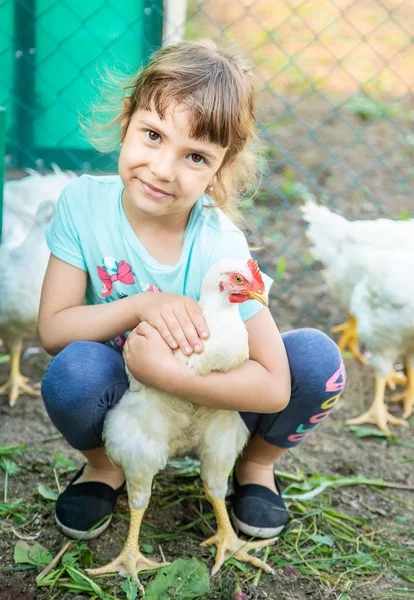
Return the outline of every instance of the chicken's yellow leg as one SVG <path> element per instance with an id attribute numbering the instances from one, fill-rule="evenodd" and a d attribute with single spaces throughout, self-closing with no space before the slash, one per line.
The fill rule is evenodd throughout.
<path id="1" fill-rule="evenodd" d="M 395 417 L 388 413 L 384 398 L 386 383 L 387 379 L 384 377 L 375 377 L 375 395 L 374 400 L 369 410 L 358 417 L 347 420 L 347 424 L 356 424 L 371 423 L 376 424 L 379 429 L 388 434 L 390 433 L 387 423 L 389 422 L 394 425 L 404 426 L 408 425 L 406 421 Z"/>
<path id="2" fill-rule="evenodd" d="M 357 329 L 357 323 L 355 318 L 350 314 L 348 320 L 344 323 L 332 328 L 332 333 L 340 333 L 342 334 L 337 344 L 341 352 L 348 349 L 357 360 L 362 364 L 366 366 L 369 364 L 366 358 L 361 353 L 358 346 L 359 336 Z M 406 385 L 406 380 L 403 374 L 399 373 L 394 370 L 392 370 L 389 374 L 386 380 L 387 385 L 391 390 L 395 390 L 396 385 Z"/>
<path id="3" fill-rule="evenodd" d="M 414 408 L 414 366 L 410 364 L 406 360 L 407 384 L 407 389 L 403 392 L 394 396 L 392 399 L 392 402 L 403 402 L 403 418 L 406 419 L 410 417 L 413 412 Z"/>
<path id="4" fill-rule="evenodd" d="M 407 384 L 407 378 L 404 374 L 404 373 L 396 371 L 393 369 L 389 374 L 386 380 L 387 384 L 390 390 L 394 391 L 395 390 L 397 385 L 404 386 L 408 385 Z"/>
<path id="5" fill-rule="evenodd" d="M 205 484 L 204 486 L 205 492 L 207 498 L 213 507 L 217 523 L 217 533 L 213 536 L 202 543 L 203 546 L 215 544 L 217 548 L 215 563 L 212 572 L 212 576 L 217 573 L 226 559 L 232 556 L 243 562 L 249 562 L 255 566 L 260 568 L 269 573 L 273 573 L 273 569 L 263 561 L 254 556 L 250 556 L 247 552 L 252 549 L 260 548 L 274 544 L 278 537 L 252 542 L 247 542 L 239 539 L 234 531 L 230 521 L 226 505 L 224 499 L 216 498 Z"/>
<path id="6" fill-rule="evenodd" d="M 10 353 L 10 373 L 8 381 L 4 385 L 0 387 L 0 395 L 9 395 L 9 402 L 10 406 L 14 406 L 21 393 L 25 394 L 32 397 L 36 397 L 40 396 L 40 392 L 28 385 L 28 378 L 22 375 L 20 371 L 20 360 L 22 348 L 21 340 Z"/>
<path id="7" fill-rule="evenodd" d="M 332 328 L 332 333 L 340 333 L 342 334 L 337 344 L 341 351 L 348 349 L 357 360 L 364 365 L 368 365 L 368 361 L 363 356 L 360 351 L 358 346 L 359 336 L 357 329 L 357 323 L 355 318 L 351 315 L 348 315 L 348 320 L 344 323 Z"/>
<path id="8" fill-rule="evenodd" d="M 111 562 L 103 567 L 92 569 L 88 569 L 87 572 L 93 575 L 102 575 L 117 572 L 129 574 L 133 580 L 138 583 L 142 594 L 144 589 L 138 578 L 137 573 L 144 570 L 161 568 L 171 563 L 159 563 L 151 560 L 142 554 L 139 550 L 138 542 L 141 524 L 146 508 L 136 509 L 130 505 L 130 525 L 127 538 L 123 548 L 119 556 Z"/>

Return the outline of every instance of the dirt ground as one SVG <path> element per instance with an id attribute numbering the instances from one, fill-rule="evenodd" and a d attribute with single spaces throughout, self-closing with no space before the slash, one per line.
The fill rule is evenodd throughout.
<path id="1" fill-rule="evenodd" d="M 268 162 L 268 179 L 263 186 L 264 197 L 258 203 L 255 213 L 249 217 L 252 244 L 266 247 L 257 253 L 269 275 L 274 275 L 282 256 L 286 263 L 272 291 L 272 311 L 282 331 L 305 326 L 317 327 L 329 334 L 331 325 L 345 319 L 345 312 L 328 294 L 326 286 L 319 274 L 320 267 L 309 259 L 304 227 L 297 209 L 301 199 L 293 194 L 288 201 L 276 192 L 293 176 L 286 174 L 286 169 L 295 167 L 287 163 L 272 173 L 272 163 L 276 164 L 277 156 L 273 155 Z M 367 175 L 365 185 L 369 188 L 370 196 L 353 183 L 353 177 L 368 170 L 375 159 L 364 144 L 341 152 L 349 126 L 338 117 L 331 117 L 321 135 L 332 150 L 338 149 L 338 159 L 324 166 L 326 159 L 315 141 L 306 139 L 292 154 L 311 173 L 318 171 L 317 183 L 327 196 L 336 195 L 335 206 L 350 218 L 378 216 L 385 213 L 398 218 L 402 209 L 414 215 L 412 151 L 408 144 L 398 144 L 402 134 L 383 119 L 369 126 L 362 134 L 386 159 Z M 357 439 L 345 424 L 345 419 L 358 414 L 371 402 L 373 395 L 373 372 L 345 357 L 348 381 L 343 397 L 332 415 L 303 444 L 281 460 L 278 469 L 293 474 L 299 471 L 329 475 L 364 475 L 370 478 L 380 477 L 395 483 L 414 484 L 412 448 L 389 444 L 384 438 Z M 59 439 L 45 412 L 41 399 L 21 398 L 12 410 L 4 397 L 0 399 L 0 445 L 25 443 L 27 447 L 16 459 L 22 469 L 20 474 L 9 478 L 8 499 L 23 497 L 36 507 L 38 482 L 43 482 L 56 491 L 56 485 L 52 467 L 57 452 L 81 465 L 80 457 Z M 357 486 L 330 491 L 333 507 L 351 516 L 361 516 L 391 540 L 408 543 L 413 520 L 412 504 L 413 492 L 392 490 L 392 498 L 383 496 L 375 487 Z M 280 568 L 274 576 L 263 576 L 258 588 L 249 587 L 250 597 L 283 600 L 334 600 L 345 598 L 318 581 L 299 574 L 288 575 Z M 45 600 L 51 596 L 46 589 L 36 589 L 34 571 L 0 571 L 0 600 Z M 160 509 L 161 489 L 157 485 L 145 521 L 168 533 L 195 517 L 186 502 L 164 510 Z M 39 534 L 38 541 L 55 555 L 65 540 L 55 526 L 51 504 L 48 512 L 40 512 L 25 529 L 27 535 Z M 115 556 L 127 531 L 127 523 L 117 516 L 110 527 L 98 540 L 89 543 L 93 553 L 102 560 Z M 178 542 L 170 542 L 167 537 L 162 545 L 166 559 L 197 556 L 212 562 L 209 552 L 200 548 L 197 539 L 191 536 Z M 13 551 L 17 539 L 11 519 L 4 519 L 1 526 L 0 563 L 2 568 L 14 568 Z M 381 598 L 396 599 L 388 594 L 390 583 L 385 573 L 348 597 L 354 600 Z M 288 149 L 303 138 L 302 124 L 291 118 L 275 134 L 281 145 Z M 303 117 L 309 123 L 320 122 L 331 112 L 316 95 L 302 107 Z M 47 362 L 46 355 L 34 355 L 23 360 L 22 371 L 36 381 L 40 378 Z M 413 443 L 413 417 L 409 428 L 392 428 L 401 442 Z M 404 104 L 400 126 L 408 128 L 408 115 L 413 115 L 414 105 Z M 269 122 L 280 117 L 280 111 L 276 108 L 262 112 L 261 120 Z M 119 513 L 127 515 L 126 495 L 120 500 Z M 407 182 L 407 186 L 397 186 L 393 169 Z M 0 382 L 5 381 L 8 365 L 0 366 Z M 294 181 L 307 183 L 299 171 L 294 171 Z M 70 476 L 60 469 L 60 481 L 63 486 Z M 39 346 L 38 339 L 26 340 L 26 347 Z M 75 596 L 61 591 L 57 597 L 66 600 Z M 391 405 L 391 412 L 397 415 L 401 413 L 399 405 Z M 355 126 L 362 127 L 357 117 L 348 117 Z M 216 598 L 214 590 L 217 583 L 213 579 L 211 598 Z M 319 196 L 319 191 L 309 184 L 309 189 Z M 259 215 L 264 214 L 265 226 L 260 223 Z"/>
<path id="2" fill-rule="evenodd" d="M 281 471 L 292 473 L 303 470 L 308 474 L 315 472 L 326 475 L 348 475 L 363 474 L 370 478 L 381 477 L 388 481 L 414 484 L 412 463 L 413 451 L 402 447 L 390 446 L 382 439 L 357 440 L 344 424 L 346 418 L 359 412 L 362 400 L 370 401 L 372 393 L 372 374 L 369 368 L 362 367 L 347 359 L 348 385 L 340 403 L 329 420 L 321 425 L 304 444 L 283 458 L 278 466 Z M 59 453 L 81 465 L 80 457 L 61 440 L 54 439 L 56 433 L 46 414 L 41 400 L 22 397 L 12 410 L 3 399 L 0 408 L 0 437 L 2 445 L 25 443 L 28 447 L 17 459 L 23 470 L 20 475 L 9 479 L 8 499 L 23 497 L 34 503 L 37 497 L 37 486 L 40 481 L 56 491 L 56 486 L 51 466 L 53 462 L 52 457 Z M 413 511 L 403 504 L 385 498 L 372 487 L 358 486 L 332 491 L 334 507 L 346 514 L 365 518 L 379 530 L 387 531 L 388 539 L 403 542 L 410 534 L 406 526 L 398 525 L 398 517 L 409 517 L 412 524 Z M 291 600 L 327 599 L 332 600 L 339 598 L 323 585 L 300 575 L 293 578 L 279 569 L 274 576 L 263 576 L 257 591 L 252 591 L 252 598 L 267 598 Z M 190 502 L 164 510 L 159 510 L 161 489 L 156 487 L 145 519 L 146 523 L 160 528 L 167 534 L 177 526 L 193 520 Z M 1 595 L 2 599 L 29 599 L 44 600 L 50 596 L 48 590 L 36 588 L 34 571 L 0 573 L 0 590 L 13 589 L 16 595 Z M 51 507 L 49 513 L 40 513 L 40 519 L 33 513 L 33 522 L 23 530 L 26 535 L 40 534 L 37 540 L 55 555 L 66 540 L 56 528 Z M 102 560 L 109 559 L 121 550 L 121 538 L 127 534 L 127 523 L 116 517 L 108 530 L 98 539 L 88 543 L 94 554 Z M 190 537 L 179 542 L 162 542 L 162 548 L 167 559 L 196 556 L 211 561 L 208 551 L 201 549 L 198 540 Z M 13 532 L 13 522 L 3 520 L 0 547 L 0 566 L 14 567 L 13 555 L 14 547 L 18 539 Z M 349 597 L 355 600 L 374 598 L 381 593 L 386 593 L 388 586 L 386 579 L 382 579 Z M 37 380 L 43 369 L 38 358 L 35 364 L 25 361 L 23 371 Z M 412 442 L 412 423 L 410 428 L 397 432 L 401 441 Z M 412 493 L 392 489 L 392 496 L 412 502 Z M 127 500 L 124 494 L 118 507 L 118 512 L 127 515 Z M 75 596 L 61 591 L 58 597 L 66 600 Z M 61 484 L 65 484 L 69 476 L 62 471 Z M 6 370 L 4 364 L 1 369 L 2 380 Z M 411 456 L 411 462 L 399 462 Z M 37 339 L 28 342 L 37 345 Z M 397 408 L 391 412 L 398 413 Z"/>

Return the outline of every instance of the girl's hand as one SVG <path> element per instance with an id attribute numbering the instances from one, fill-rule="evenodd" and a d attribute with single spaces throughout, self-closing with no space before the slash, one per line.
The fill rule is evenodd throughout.
<path id="1" fill-rule="evenodd" d="M 157 330 L 168 345 L 173 349 L 180 347 L 184 354 L 189 355 L 194 351 L 201 352 L 203 348 L 202 338 L 207 338 L 209 334 L 208 328 L 200 306 L 196 301 L 188 297 L 175 294 L 146 292 L 138 295 L 139 299 L 138 317 L 140 322 L 146 321 Z"/>
<path id="2" fill-rule="evenodd" d="M 124 347 L 124 359 L 127 367 L 132 376 L 140 382 L 146 385 L 151 385 L 160 389 L 165 389 L 177 373 L 187 367 L 176 359 L 173 352 L 163 339 L 158 331 L 148 323 L 143 321 L 130 333 Z"/>

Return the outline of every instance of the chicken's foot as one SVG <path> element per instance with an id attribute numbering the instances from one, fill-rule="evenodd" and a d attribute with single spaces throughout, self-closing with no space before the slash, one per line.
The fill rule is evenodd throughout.
<path id="1" fill-rule="evenodd" d="M 359 337 L 356 319 L 351 315 L 349 315 L 348 320 L 344 323 L 332 328 L 332 333 L 342 334 L 337 344 L 341 352 L 348 349 L 359 362 L 364 365 L 368 365 L 368 362 L 361 353 L 358 345 Z"/>
<path id="2" fill-rule="evenodd" d="M 215 513 L 217 524 L 217 533 L 213 536 L 205 541 L 201 545 L 203 546 L 215 544 L 217 548 L 215 563 L 212 570 L 212 576 L 217 573 L 227 558 L 233 556 L 237 559 L 243 562 L 249 562 L 255 566 L 269 573 L 273 573 L 273 569 L 268 564 L 256 557 L 248 555 L 248 551 L 256 548 L 260 548 L 274 544 L 278 537 L 252 542 L 247 542 L 238 538 L 231 524 L 224 499 L 216 498 L 208 487 L 204 486 L 206 496 L 212 505 Z"/>
<path id="3" fill-rule="evenodd" d="M 14 406 L 17 400 L 22 393 L 32 397 L 40 397 L 40 392 L 29 385 L 28 384 L 29 379 L 21 374 L 20 369 L 21 345 L 18 349 L 10 354 L 10 373 L 8 381 L 0 387 L 0 395 L 8 395 L 9 399 L 9 405 Z"/>
<path id="4" fill-rule="evenodd" d="M 347 420 L 347 424 L 355 424 L 374 423 L 382 431 L 390 435 L 390 431 L 387 424 L 388 422 L 394 425 L 403 426 L 407 426 L 408 424 L 405 420 L 395 417 L 389 413 L 388 413 L 384 398 L 386 383 L 387 379 L 384 377 L 375 377 L 375 395 L 374 400 L 370 408 L 364 413 L 358 417 Z"/>
<path id="5" fill-rule="evenodd" d="M 396 371 L 393 368 L 392 370 L 387 377 L 386 381 L 387 383 L 388 388 L 393 391 L 395 390 L 397 385 L 404 386 L 408 385 L 407 384 L 407 378 L 404 374 L 404 373 Z"/>
<path id="6" fill-rule="evenodd" d="M 111 562 L 103 567 L 92 569 L 88 569 L 87 572 L 93 575 L 103 575 L 118 572 L 130 575 L 133 580 L 137 582 L 142 594 L 146 593 L 138 578 L 137 573 L 144 570 L 157 569 L 169 565 L 169 562 L 159 563 L 148 558 L 141 553 L 139 549 L 138 542 L 141 524 L 146 508 L 140 509 L 135 509 L 130 506 L 130 525 L 126 542 L 119 556 Z"/>
<path id="7" fill-rule="evenodd" d="M 391 401 L 394 402 L 403 402 L 403 418 L 408 419 L 413 412 L 414 408 L 414 366 L 410 365 L 406 360 L 407 384 L 407 389 L 403 392 L 394 396 Z"/>

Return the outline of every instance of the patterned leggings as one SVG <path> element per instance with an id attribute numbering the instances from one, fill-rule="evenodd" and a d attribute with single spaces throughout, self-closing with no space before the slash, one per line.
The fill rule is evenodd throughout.
<path id="1" fill-rule="evenodd" d="M 122 354 L 108 345 L 96 342 L 81 341 L 70 344 L 52 359 L 42 380 L 42 394 L 49 417 L 71 446 L 79 450 L 88 450 L 102 446 L 102 431 L 106 412 L 118 403 L 128 386 Z M 319 423 L 325 419 L 338 401 L 345 384 L 345 371 L 339 350 L 333 341 L 323 333 L 314 329 L 299 329 L 282 334 L 290 366 L 292 388 L 290 402 L 283 411 L 271 414 L 240 412 L 251 434 L 258 432 L 265 441 L 282 448 L 289 448 L 299 445 Z"/>

